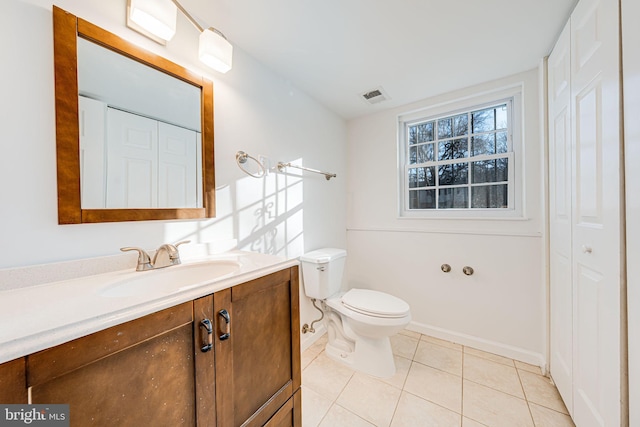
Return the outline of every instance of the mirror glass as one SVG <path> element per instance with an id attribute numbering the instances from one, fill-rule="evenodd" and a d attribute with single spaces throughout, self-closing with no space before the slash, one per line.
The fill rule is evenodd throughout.
<path id="1" fill-rule="evenodd" d="M 84 39 L 78 38 L 78 79 L 79 101 L 81 203 L 82 209 L 119 208 L 191 208 L 202 207 L 202 197 L 201 136 L 200 89 L 183 81 Z"/>
<path id="2" fill-rule="evenodd" d="M 213 130 L 213 91 L 211 82 L 167 60 L 135 46 L 92 24 L 54 6 L 54 51 L 56 78 L 56 119 L 58 170 L 59 223 L 68 223 L 214 217 Z"/>

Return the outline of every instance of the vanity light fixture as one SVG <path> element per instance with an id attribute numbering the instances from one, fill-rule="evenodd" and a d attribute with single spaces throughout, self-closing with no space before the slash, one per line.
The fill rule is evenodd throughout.
<path id="1" fill-rule="evenodd" d="M 176 5 L 170 0 L 129 0 L 128 4 L 127 13 L 128 20 L 127 25 L 136 30 L 139 29 L 132 26 L 131 23 L 140 27 L 144 31 L 148 32 L 153 37 L 154 41 L 165 42 L 171 39 L 176 34 L 177 9 Z M 161 40 L 155 40 L 156 37 Z"/>
<path id="2" fill-rule="evenodd" d="M 212 27 L 205 29 L 191 16 L 177 0 L 129 0 L 130 4 L 127 9 L 128 19 L 148 32 L 164 41 L 168 41 L 175 35 L 177 9 L 200 31 L 199 44 L 199 58 L 204 64 L 221 73 L 225 73 L 232 68 L 233 47 L 222 32 Z"/>

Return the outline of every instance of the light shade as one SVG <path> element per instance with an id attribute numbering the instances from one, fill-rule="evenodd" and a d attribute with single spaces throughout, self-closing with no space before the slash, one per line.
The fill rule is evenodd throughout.
<path id="1" fill-rule="evenodd" d="M 130 0 L 130 6 L 129 15 L 130 19 L 145 30 L 163 40 L 168 41 L 176 34 L 177 8 L 171 0 Z"/>
<path id="2" fill-rule="evenodd" d="M 225 73 L 232 68 L 233 46 L 221 35 L 213 28 L 205 29 L 200 35 L 199 40 L 199 58 L 203 63 L 217 71 Z"/>

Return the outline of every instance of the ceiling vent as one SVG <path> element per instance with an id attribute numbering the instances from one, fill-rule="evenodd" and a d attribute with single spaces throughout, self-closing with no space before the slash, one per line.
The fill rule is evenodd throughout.
<path id="1" fill-rule="evenodd" d="M 360 94 L 361 98 L 366 102 L 370 104 L 377 104 L 390 98 L 382 87 L 377 88 L 373 89 Z"/>

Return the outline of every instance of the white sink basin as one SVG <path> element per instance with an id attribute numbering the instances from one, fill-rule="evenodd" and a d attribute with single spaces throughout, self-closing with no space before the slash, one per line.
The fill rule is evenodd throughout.
<path id="1" fill-rule="evenodd" d="M 232 274 L 240 269 L 240 263 L 235 261 L 219 260 L 213 261 L 175 266 L 154 270 L 138 272 L 127 278 L 109 284 L 98 292 L 100 296 L 117 298 L 134 296 L 150 292 L 164 295 L 184 290 L 219 279 Z"/>

